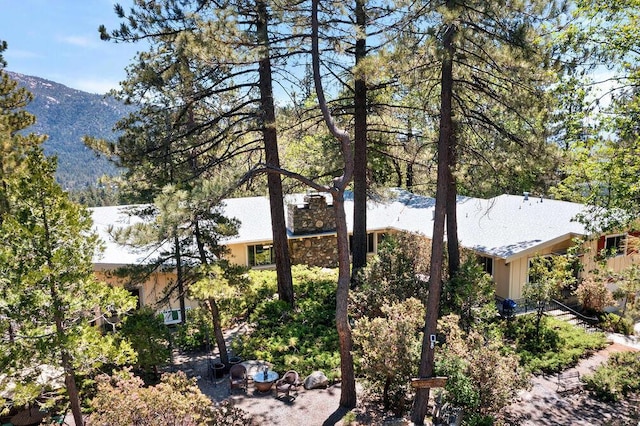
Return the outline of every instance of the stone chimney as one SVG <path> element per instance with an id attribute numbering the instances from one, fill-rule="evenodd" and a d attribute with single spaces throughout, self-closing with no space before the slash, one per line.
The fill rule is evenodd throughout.
<path id="1" fill-rule="evenodd" d="M 328 232 L 335 231 L 336 227 L 335 222 L 335 215 L 333 205 L 328 205 L 325 196 L 321 194 L 314 193 L 305 195 L 303 205 L 288 204 L 287 219 L 288 226 L 293 235 L 301 235 Z"/>

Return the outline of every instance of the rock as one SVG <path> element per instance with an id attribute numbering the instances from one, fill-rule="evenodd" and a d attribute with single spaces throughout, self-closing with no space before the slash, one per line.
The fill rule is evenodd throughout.
<path id="1" fill-rule="evenodd" d="M 327 387 L 329 382 L 328 379 L 323 372 L 319 371 L 315 371 L 305 378 L 304 383 L 304 388 L 308 390 L 310 389 L 325 388 Z"/>

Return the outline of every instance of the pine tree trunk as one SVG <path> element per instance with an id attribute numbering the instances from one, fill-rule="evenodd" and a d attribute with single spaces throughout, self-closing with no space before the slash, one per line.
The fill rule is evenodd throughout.
<path id="1" fill-rule="evenodd" d="M 179 304 L 180 311 L 182 323 L 186 325 L 186 310 L 185 297 L 184 278 L 184 274 L 182 268 L 181 250 L 180 249 L 179 239 L 177 235 L 177 230 L 173 230 L 175 231 L 174 237 L 176 265 L 176 272 L 177 288 Z"/>
<path id="2" fill-rule="evenodd" d="M 256 4 L 257 10 L 257 20 L 256 24 L 258 41 L 262 48 L 263 56 L 259 62 L 259 84 L 261 97 L 262 121 L 262 131 L 264 142 L 267 167 L 280 168 L 275 115 L 275 107 L 273 98 L 271 66 L 268 33 L 268 16 L 267 5 L 264 0 L 257 0 Z M 274 173 L 269 173 L 267 177 L 269 193 L 273 240 L 277 277 L 278 294 L 280 299 L 286 302 L 293 308 L 294 304 L 294 294 L 285 217 L 281 175 Z"/>
<path id="3" fill-rule="evenodd" d="M 356 0 L 355 10 L 356 24 L 358 31 L 355 47 L 355 53 L 356 71 L 354 93 L 354 184 L 354 195 L 352 255 L 352 283 L 356 284 L 356 279 L 359 272 L 366 264 L 367 258 L 366 202 L 367 196 L 367 96 L 366 77 L 363 71 L 357 68 L 366 57 L 366 17 L 364 0 Z"/>
<path id="4" fill-rule="evenodd" d="M 213 298 L 209 298 L 208 301 L 212 317 L 212 321 L 214 328 L 214 333 L 216 342 L 220 355 L 220 359 L 223 364 L 227 365 L 229 364 L 228 353 L 222 329 L 220 314 L 219 309 L 216 302 Z"/>
<path id="5" fill-rule="evenodd" d="M 355 376 L 353 362 L 352 349 L 353 345 L 351 328 L 348 319 L 348 295 L 350 287 L 350 265 L 346 219 L 344 207 L 344 190 L 337 190 L 332 193 L 336 220 L 339 268 L 339 274 L 336 295 L 336 324 L 340 345 L 341 371 L 341 389 L 340 406 L 349 409 L 354 408 L 356 404 Z"/>
<path id="6" fill-rule="evenodd" d="M 419 371 L 419 376 L 425 378 L 434 376 L 434 356 L 435 348 L 431 347 L 430 336 L 436 334 L 443 273 L 444 232 L 449 189 L 448 185 L 450 173 L 449 149 L 453 135 L 452 110 L 453 71 L 453 40 L 456 30 L 455 26 L 451 23 L 445 32 L 444 41 L 445 57 L 442 63 L 441 90 L 441 108 L 440 131 L 438 146 L 438 161 L 437 184 L 435 211 L 432 246 L 432 254 L 430 268 L 429 290 Z M 427 413 L 430 389 L 426 388 L 421 388 L 417 390 L 411 414 L 411 420 L 417 425 L 424 425 L 424 419 Z"/>
<path id="7" fill-rule="evenodd" d="M 457 138 L 455 124 L 453 121 L 453 112 L 451 112 L 452 117 L 451 130 L 451 134 L 449 141 L 448 153 L 449 157 L 448 180 L 447 184 L 448 188 L 447 195 L 447 220 L 447 241 L 449 278 L 452 278 L 457 272 L 460 266 L 460 253 L 457 229 L 457 184 L 453 172 L 455 169 L 457 161 Z"/>
<path id="8" fill-rule="evenodd" d="M 70 363 L 68 355 L 63 353 L 62 360 L 63 358 L 63 367 L 65 371 L 65 385 L 67 389 L 67 393 L 71 407 L 71 409 L 76 426 L 80 426 L 84 425 L 79 395 L 75 379 L 75 376 Z"/>
<path id="9" fill-rule="evenodd" d="M 454 146 L 450 146 L 449 151 L 450 167 L 449 169 L 447 186 L 448 186 L 446 211 L 447 242 L 448 266 L 449 278 L 452 278 L 458 272 L 460 265 L 460 253 L 457 229 L 457 191 L 455 179 L 450 169 L 454 167 L 455 159 Z M 455 129 L 451 137 L 451 145 L 455 145 Z"/>
<path id="10" fill-rule="evenodd" d="M 320 68 L 319 27 L 318 14 L 319 0 L 312 0 L 311 7 L 311 23 L 312 35 L 311 40 L 313 77 L 319 106 L 328 129 L 331 133 L 340 143 L 341 152 L 344 163 L 343 175 L 333 179 L 333 185 L 327 189 L 332 193 L 336 222 L 337 245 L 338 251 L 338 268 L 339 272 L 336 296 L 336 326 L 339 338 L 339 347 L 341 362 L 341 377 L 342 383 L 340 401 L 340 406 L 347 409 L 355 407 L 357 398 L 355 384 L 355 377 L 352 352 L 353 343 L 351 330 L 348 317 L 348 307 L 350 284 L 350 262 L 348 238 L 348 232 L 344 207 L 344 195 L 346 187 L 353 177 L 354 167 L 354 158 L 353 147 L 348 132 L 338 127 L 330 113 L 323 90 Z"/>

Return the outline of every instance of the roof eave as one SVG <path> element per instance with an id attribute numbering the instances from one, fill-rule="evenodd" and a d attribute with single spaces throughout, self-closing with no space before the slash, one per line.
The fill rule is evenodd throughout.
<path id="1" fill-rule="evenodd" d="M 500 256 L 496 256 L 496 258 L 500 258 L 505 260 L 505 263 L 509 263 L 521 257 L 536 253 L 547 247 L 558 243 L 564 241 L 572 239 L 575 237 L 580 237 L 584 235 L 582 235 L 571 232 L 570 233 L 564 234 L 553 239 L 545 241 L 521 251 L 506 257 Z"/>

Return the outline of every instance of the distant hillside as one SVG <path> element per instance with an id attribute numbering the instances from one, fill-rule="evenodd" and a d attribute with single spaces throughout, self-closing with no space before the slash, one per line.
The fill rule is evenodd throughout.
<path id="1" fill-rule="evenodd" d="M 86 135 L 102 138 L 113 139 L 115 136 L 112 130 L 114 124 L 128 113 L 129 108 L 112 98 L 84 92 L 41 78 L 9 72 L 10 76 L 34 95 L 34 99 L 26 110 L 35 115 L 37 120 L 35 125 L 27 129 L 27 131 L 50 136 L 44 146 L 46 155 L 58 155 L 58 180 L 65 189 L 76 189 L 95 184 L 97 178 L 105 174 L 113 175 L 117 173 L 116 168 L 104 158 L 98 158 L 94 152 L 83 145 L 82 137 Z"/>

